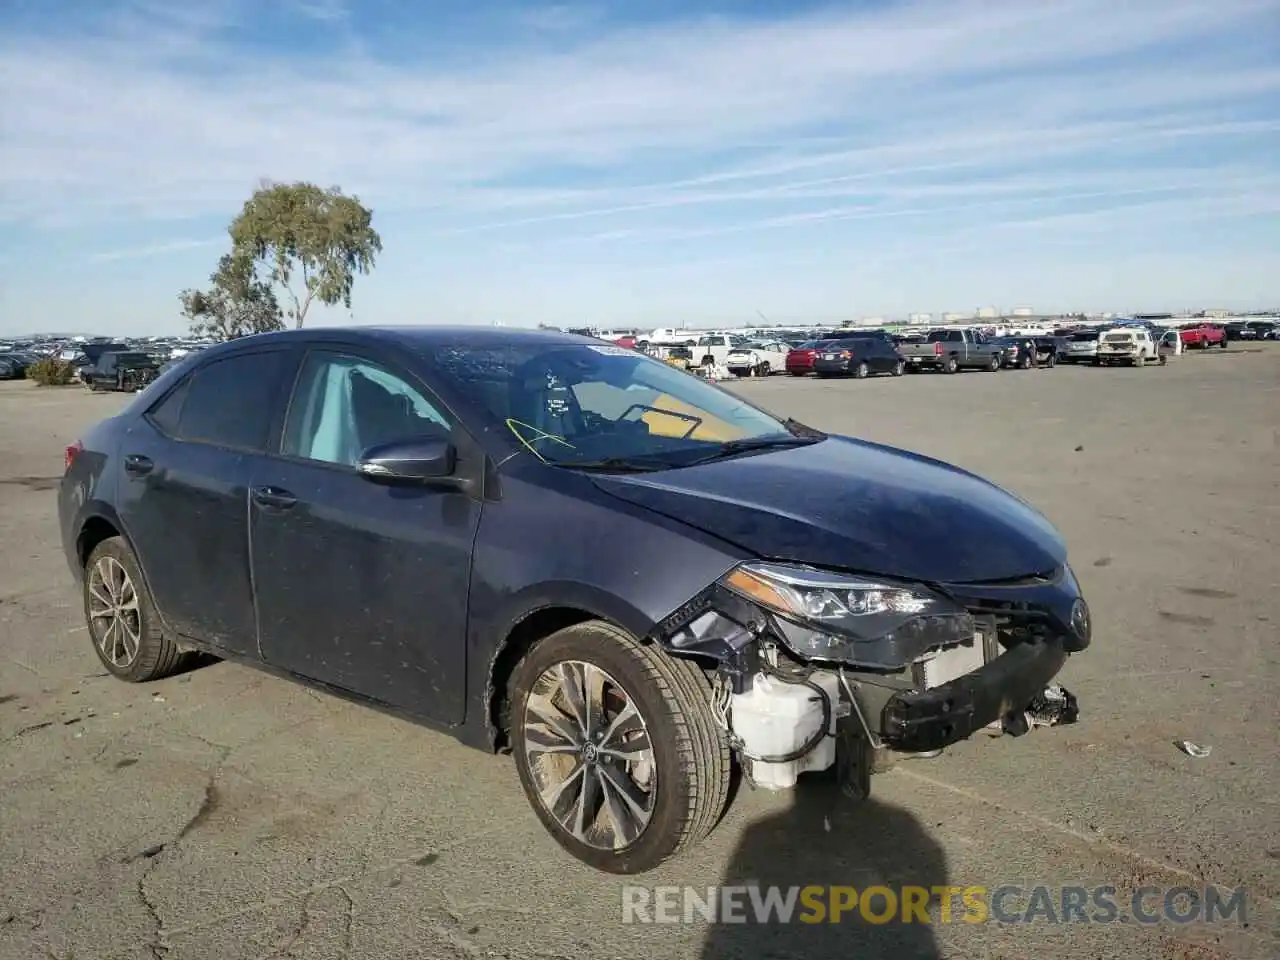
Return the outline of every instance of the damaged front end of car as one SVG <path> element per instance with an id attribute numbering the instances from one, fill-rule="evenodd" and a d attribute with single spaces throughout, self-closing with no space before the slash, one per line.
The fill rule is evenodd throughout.
<path id="1" fill-rule="evenodd" d="M 1033 727 L 1075 722 L 1079 711 L 1074 697 L 1054 681 L 1070 654 L 1087 648 L 1093 631 L 1088 607 L 1068 566 L 1018 579 L 987 583 L 919 584 L 784 563 L 750 562 L 739 565 L 658 624 L 652 638 L 672 653 L 714 661 L 713 706 L 749 782 L 768 789 L 791 789 L 802 772 L 834 769 L 846 794 L 859 800 L 868 796 L 870 775 L 898 759 L 932 756 L 980 731 L 1020 736 Z"/>

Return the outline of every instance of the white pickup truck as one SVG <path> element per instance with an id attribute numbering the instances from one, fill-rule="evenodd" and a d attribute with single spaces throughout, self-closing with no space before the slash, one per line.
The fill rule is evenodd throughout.
<path id="1" fill-rule="evenodd" d="M 726 334 L 708 334 L 700 336 L 695 346 L 691 347 L 695 365 L 699 367 L 713 365 L 726 366 L 730 353 L 736 349 L 746 346 L 750 341 L 745 336 Z"/>

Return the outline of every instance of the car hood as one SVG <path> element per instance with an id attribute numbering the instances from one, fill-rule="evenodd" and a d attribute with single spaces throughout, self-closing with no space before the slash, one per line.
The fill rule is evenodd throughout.
<path id="1" fill-rule="evenodd" d="M 1018 498 L 975 475 L 936 460 L 883 445 L 834 436 L 813 445 L 755 453 L 701 465 L 647 474 L 594 476 L 594 483 L 606 493 L 705 531 L 760 557 L 930 582 L 956 583 L 1004 580 L 1048 572 L 1065 562 L 1066 552 L 1061 536 L 1043 515 Z"/>

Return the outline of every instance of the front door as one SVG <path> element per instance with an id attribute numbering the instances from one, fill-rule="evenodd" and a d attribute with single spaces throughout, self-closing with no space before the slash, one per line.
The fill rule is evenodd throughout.
<path id="1" fill-rule="evenodd" d="M 252 483 L 249 524 L 261 650 L 266 663 L 444 723 L 461 722 L 464 713 L 465 649 L 471 552 L 482 506 L 468 494 L 448 490 L 382 485 L 361 477 L 354 469 L 362 451 L 373 444 L 432 433 L 458 436 L 459 427 L 418 380 L 386 364 L 347 352 L 312 350 L 303 364 L 282 437 L 281 457 L 263 462 Z"/>

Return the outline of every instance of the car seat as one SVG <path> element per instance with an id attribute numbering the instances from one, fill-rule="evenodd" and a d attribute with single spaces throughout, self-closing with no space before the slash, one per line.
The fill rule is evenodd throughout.
<path id="1" fill-rule="evenodd" d="M 554 381 L 545 367 L 535 367 L 517 373 L 511 385 L 510 404 L 512 418 L 549 435 L 571 438 L 585 432 L 580 406 L 572 390 Z"/>
<path id="2" fill-rule="evenodd" d="M 352 370 L 349 375 L 351 405 L 356 436 L 361 451 L 378 444 L 404 439 L 419 432 L 412 424 L 408 398 L 394 393 L 357 370 Z"/>

